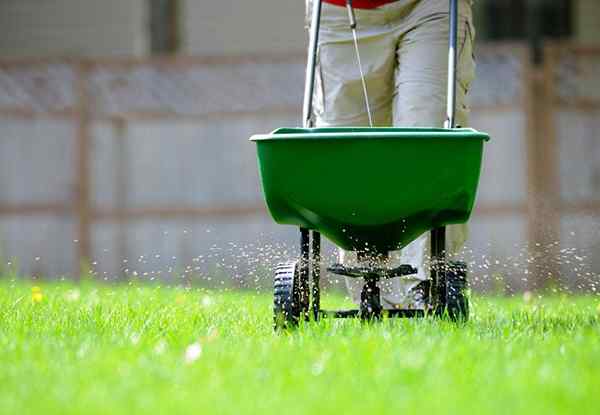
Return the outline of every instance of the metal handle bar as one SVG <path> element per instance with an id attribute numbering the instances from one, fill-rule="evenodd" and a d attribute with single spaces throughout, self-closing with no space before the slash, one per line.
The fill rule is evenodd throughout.
<path id="1" fill-rule="evenodd" d="M 306 76 L 303 107 L 303 127 L 308 128 L 312 127 L 312 109 L 314 88 L 316 67 L 316 60 L 317 54 L 321 12 L 322 4 L 322 0 L 313 0 L 309 42 L 309 49 L 306 70 Z"/>
<path id="2" fill-rule="evenodd" d="M 445 128 L 453 128 L 455 125 L 456 90 L 457 61 L 458 57 L 457 47 L 458 41 L 458 0 L 450 0 L 449 9 L 449 43 L 448 62 L 447 95 L 447 103 Z"/>

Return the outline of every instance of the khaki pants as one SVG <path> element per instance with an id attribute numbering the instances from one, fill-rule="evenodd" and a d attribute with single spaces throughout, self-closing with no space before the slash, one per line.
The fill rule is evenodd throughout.
<path id="1" fill-rule="evenodd" d="M 400 0 L 375 9 L 356 9 L 360 52 L 375 126 L 430 127 L 441 127 L 445 119 L 446 103 L 449 25 L 448 20 L 449 0 Z M 368 126 L 368 119 L 346 8 L 323 3 L 315 93 L 313 100 L 314 113 L 317 126 Z M 392 280 L 381 283 L 383 305 L 387 308 L 415 307 L 415 299 L 411 297 L 411 289 L 421 281 L 428 279 L 429 234 L 426 233 L 399 252 L 392 253 L 389 266 L 405 263 L 417 267 L 420 271 L 410 280 Z M 459 126 L 467 126 L 469 107 L 466 97 L 475 69 L 472 48 L 474 34 L 470 0 L 460 0 L 459 7 L 458 52 L 459 56 L 457 80 L 456 121 Z M 447 247 L 450 254 L 455 253 L 464 246 L 467 230 L 466 224 L 447 227 Z M 363 281 L 347 279 L 348 288 L 354 300 L 358 302 Z M 349 264 L 356 261 L 356 254 L 349 252 L 340 252 L 342 263 Z M 310 19 L 311 1 L 307 0 L 307 19 Z"/>

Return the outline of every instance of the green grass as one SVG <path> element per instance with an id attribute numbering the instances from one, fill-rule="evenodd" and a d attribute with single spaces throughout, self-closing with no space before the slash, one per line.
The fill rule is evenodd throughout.
<path id="1" fill-rule="evenodd" d="M 272 333 L 269 294 L 222 293 L 151 286 L 129 286 L 41 284 L 41 301 L 33 302 L 31 284 L 6 282 L 0 284 L 0 414 L 109 414 L 156 413 L 237 414 L 379 414 L 488 413 L 511 414 L 600 414 L 600 299 L 591 297 L 536 298 L 526 303 L 522 298 L 506 299 L 475 298 L 473 319 L 463 327 L 439 320 L 388 320 L 368 326 L 356 321 L 324 321 L 317 325 L 310 324 L 287 336 Z M 198 343 L 202 351 L 195 361 L 185 354 L 198 349 Z"/>

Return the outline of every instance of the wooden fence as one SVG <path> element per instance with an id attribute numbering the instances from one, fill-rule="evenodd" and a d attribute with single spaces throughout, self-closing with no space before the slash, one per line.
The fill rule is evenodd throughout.
<path id="1" fill-rule="evenodd" d="M 235 227 L 254 227 L 253 235 L 275 232 L 272 242 L 291 237 L 289 233 L 278 234 L 270 226 L 260 192 L 252 147 L 244 142 L 252 132 L 267 131 L 279 125 L 298 125 L 303 81 L 303 55 L 259 56 L 261 57 L 77 60 L 0 61 L 0 252 L 8 262 L 17 257 L 23 272 L 78 275 L 81 264 L 92 263 L 105 275 L 128 273 L 127 258 L 143 256 L 140 252 L 170 251 L 171 240 L 147 245 L 147 233 L 136 225 L 158 223 L 184 231 L 196 222 L 229 224 L 234 227 L 216 240 L 240 242 Z M 515 289 L 540 286 L 549 278 L 572 272 L 564 269 L 561 241 L 570 222 L 585 218 L 593 229 L 600 214 L 600 175 L 594 161 L 597 136 L 594 127 L 600 114 L 600 49 L 565 45 L 547 47 L 543 67 L 531 67 L 526 47 L 519 45 L 486 45 L 478 51 L 478 77 L 472 91 L 472 125 L 492 133 L 493 139 L 487 149 L 478 206 L 475 213 L 471 244 L 481 257 L 490 236 L 514 229 L 501 218 L 513 219 L 518 237 L 511 239 L 520 248 L 508 256 L 515 257 L 523 245 L 529 253 L 509 284 Z M 600 272 L 600 264 L 593 253 L 587 255 L 586 273 Z M 194 258 L 189 246 L 176 252 L 187 258 L 177 266 L 187 268 Z M 600 236 L 587 237 L 580 249 L 596 251 Z M 109 266 L 101 259 L 108 246 L 112 253 Z M 592 146 L 591 152 L 574 151 L 575 145 Z M 40 226 L 55 229 L 38 238 Z M 529 278 L 521 283 L 519 275 L 526 267 Z M 203 236 L 203 247 L 212 246 L 210 237 Z M 499 246 L 497 257 L 508 254 Z"/>

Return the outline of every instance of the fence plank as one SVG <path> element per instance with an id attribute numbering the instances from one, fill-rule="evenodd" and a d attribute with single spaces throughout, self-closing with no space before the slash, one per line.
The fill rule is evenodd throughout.
<path id="1" fill-rule="evenodd" d="M 74 203 L 77 215 L 77 231 L 78 246 L 76 262 L 74 268 L 74 278 L 78 279 L 81 271 L 87 266 L 85 263 L 91 256 L 91 239 L 90 228 L 91 224 L 90 205 L 90 165 L 91 157 L 90 153 L 89 110 L 89 101 L 87 81 L 89 69 L 85 64 L 78 64 L 77 69 L 76 91 L 77 95 L 77 109 L 79 116 L 76 121 L 77 127 L 77 133 L 76 140 L 77 144 L 76 177 L 77 182 L 76 189 L 76 199 Z"/>
<path id="2" fill-rule="evenodd" d="M 557 243 L 560 237 L 559 208 L 559 189 L 557 165 L 557 142 L 554 124 L 553 98 L 555 93 L 553 88 L 552 67 L 554 60 L 550 50 L 546 50 L 545 62 L 543 67 L 531 67 L 530 71 L 527 101 L 528 123 L 527 131 L 528 175 L 528 237 L 532 260 L 529 267 L 531 288 L 541 288 L 547 285 L 555 277 L 558 270 L 548 268 L 551 259 L 555 257 L 559 247 Z"/>

